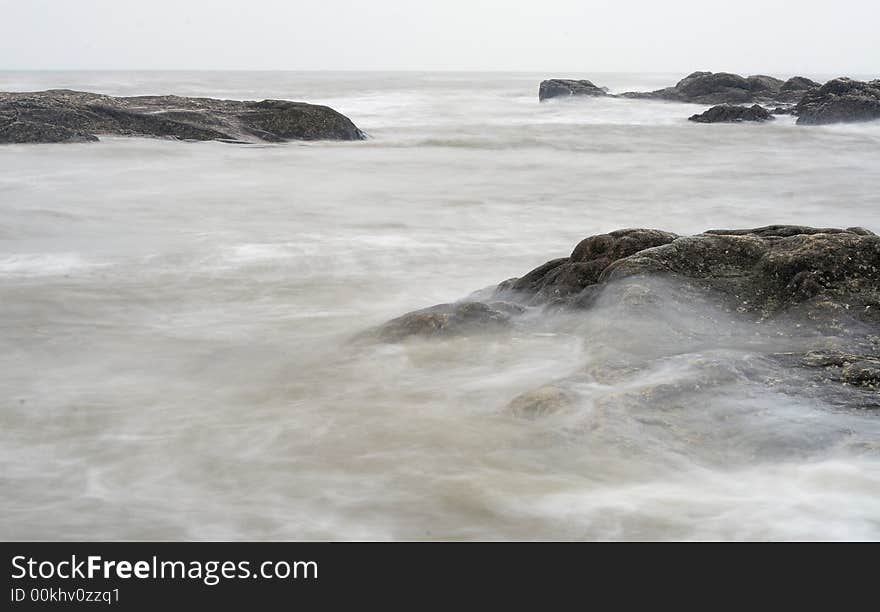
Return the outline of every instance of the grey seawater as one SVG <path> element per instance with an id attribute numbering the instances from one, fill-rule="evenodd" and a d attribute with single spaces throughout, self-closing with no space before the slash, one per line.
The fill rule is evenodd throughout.
<path id="1" fill-rule="evenodd" d="M 592 100 L 537 103 L 537 84 L 547 76 L 586 76 L 617 91 L 662 87 L 682 76 L 401 73 L 17 73 L 0 73 L 2 91 L 68 87 L 123 95 L 165 93 L 248 99 L 285 98 L 330 104 L 372 136 L 367 142 L 255 146 L 108 138 L 97 144 L 7 146 L 0 148 L 0 531 L 2 539 L 880 539 L 880 415 L 829 405 L 817 396 L 783 394 L 753 376 L 754 370 L 784 378 L 762 355 L 779 348 L 738 320 L 704 329 L 699 316 L 672 304 L 638 320 L 625 317 L 611 303 L 579 318 L 559 316 L 505 333 L 384 345 L 350 342 L 361 331 L 409 310 L 459 298 L 567 253 L 585 236 L 625 227 L 654 227 L 685 233 L 715 228 L 787 223 L 880 229 L 880 124 L 804 128 L 784 116 L 771 125 L 692 125 L 684 119 L 704 107 L 646 101 Z M 524 391 L 573 375 L 574 408 L 537 419 L 516 418 L 505 406 Z M 631 373 L 618 378 L 589 375 L 608 361 Z M 688 339 L 670 342 L 673 327 Z"/>

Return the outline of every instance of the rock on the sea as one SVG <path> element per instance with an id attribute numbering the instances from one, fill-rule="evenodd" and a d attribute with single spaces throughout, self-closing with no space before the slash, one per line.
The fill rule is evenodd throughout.
<path id="1" fill-rule="evenodd" d="M 381 339 L 395 341 L 410 335 L 440 335 L 487 326 L 506 326 L 527 307 L 550 306 L 576 309 L 591 307 L 597 294 L 614 281 L 641 276 L 664 277 L 682 281 L 682 288 L 711 293 L 727 300 L 731 308 L 765 317 L 795 308 L 805 308 L 809 317 L 831 312 L 872 325 L 880 325 L 880 237 L 863 228 L 838 229 L 783 225 L 740 230 L 711 230 L 689 237 L 654 229 L 625 229 L 586 238 L 577 245 L 570 256 L 549 261 L 521 277 L 502 281 L 486 303 L 470 301 L 436 306 L 399 317 L 377 330 Z"/>
<path id="2" fill-rule="evenodd" d="M 714 104 L 728 103 L 737 104 L 752 102 L 756 97 L 749 80 L 739 75 L 723 72 L 717 73 L 698 71 L 691 74 L 682 79 L 674 86 L 651 92 L 628 92 L 622 95 L 626 97 L 641 98 L 651 98 L 693 103 Z"/>
<path id="3" fill-rule="evenodd" d="M 521 278 L 504 281 L 498 288 L 499 295 L 512 295 L 521 302 L 532 304 L 569 299 L 578 294 L 586 287 L 596 284 L 604 270 L 615 261 L 635 254 L 643 250 L 670 243 L 678 237 L 673 233 L 650 229 L 625 229 L 586 238 L 577 245 L 569 257 L 553 260 L 533 270 Z"/>
<path id="4" fill-rule="evenodd" d="M 551 260 L 521 277 L 501 282 L 493 292 L 481 291 L 483 301 L 445 304 L 404 315 L 375 330 L 372 336 L 386 342 L 398 342 L 410 336 L 439 336 L 521 325 L 540 312 L 563 310 L 573 314 L 598 307 L 622 312 L 636 310 L 656 318 L 659 308 L 672 310 L 673 320 L 694 317 L 709 331 L 718 323 L 712 315 L 702 315 L 708 305 L 722 317 L 744 317 L 752 321 L 773 321 L 800 329 L 821 345 L 832 338 L 848 348 L 848 352 L 816 350 L 807 345 L 803 353 L 781 355 L 777 358 L 816 375 L 810 384 L 838 383 L 838 391 L 829 392 L 849 407 L 880 408 L 876 391 L 880 385 L 880 237 L 863 228 L 818 228 L 788 225 L 776 225 L 750 229 L 712 230 L 686 237 L 654 229 L 626 229 L 582 239 L 569 256 Z M 519 416 L 535 416 L 563 409 L 571 398 L 557 384 L 522 395 L 511 402 L 508 409 Z M 800 384 L 793 384 L 790 390 L 796 393 Z M 855 389 L 856 396 L 840 389 Z"/>
<path id="5" fill-rule="evenodd" d="M 0 143 L 41 143 L 94 141 L 102 135 L 147 136 L 194 140 L 218 140 L 252 142 L 281 142 L 289 140 L 358 140 L 366 137 L 347 117 L 328 107 L 280 100 L 265 100 L 260 102 L 165 96 L 115 97 L 91 93 L 66 90 L 50 90 L 30 93 L 0 93 Z"/>
<path id="6" fill-rule="evenodd" d="M 702 234 L 679 238 L 666 245 L 615 261 L 602 272 L 599 281 L 604 283 L 628 277 L 647 275 L 663 275 L 688 282 L 690 286 L 712 291 L 726 297 L 741 310 L 771 316 L 795 307 L 828 311 L 837 309 L 865 322 L 876 323 L 880 308 L 880 237 L 862 228 L 834 229 L 782 225 L 745 230 L 711 230 Z"/>
<path id="7" fill-rule="evenodd" d="M 725 104 L 715 106 L 702 113 L 692 115 L 688 120 L 703 123 L 736 122 L 750 121 L 751 122 L 762 122 L 775 119 L 774 115 L 762 107 L 756 104 L 750 107 L 734 105 Z"/>
<path id="8" fill-rule="evenodd" d="M 599 87 L 588 80 L 550 79 L 541 82 L 539 89 L 539 100 L 542 101 L 546 99 L 557 97 L 582 96 L 601 97 L 609 95 L 607 89 Z"/>
<path id="9" fill-rule="evenodd" d="M 699 71 L 686 76 L 673 86 L 649 92 L 627 92 L 620 95 L 623 97 L 645 99 L 656 99 L 691 103 L 710 104 L 743 104 L 755 102 L 772 103 L 795 103 L 808 91 L 819 86 L 818 84 L 803 77 L 793 77 L 786 81 L 768 75 L 753 75 L 746 77 L 731 73 Z"/>
<path id="10" fill-rule="evenodd" d="M 836 123 L 869 121 L 880 119 L 880 80 L 865 82 L 844 78 L 838 78 L 829 81 L 817 89 L 806 93 L 797 105 L 796 110 L 798 117 L 797 123 L 801 125 L 818 125 Z"/>

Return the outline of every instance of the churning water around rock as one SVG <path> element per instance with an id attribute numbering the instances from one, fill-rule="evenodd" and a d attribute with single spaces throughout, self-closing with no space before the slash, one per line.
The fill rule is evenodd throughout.
<path id="1" fill-rule="evenodd" d="M 391 344 L 352 342 L 359 332 L 410 310 L 459 298 L 568 253 L 582 237 L 624 227 L 655 227 L 680 233 L 781 223 L 842 227 L 859 225 L 880 233 L 880 124 L 802 128 L 785 116 L 768 125 L 695 125 L 685 119 L 704 107 L 650 101 L 588 99 L 537 103 L 537 83 L 548 76 L 581 76 L 616 90 L 653 89 L 676 82 L 679 75 L 212 73 L 0 73 L 0 90 L 67 87 L 120 95 L 171 93 L 245 99 L 282 98 L 328 104 L 351 118 L 371 139 L 365 142 L 252 146 L 115 138 L 92 144 L 5 146 L 0 149 L 0 533 L 4 539 L 599 539 L 880 538 L 880 415 L 766 383 L 798 376 L 766 355 L 798 342 L 734 318 L 706 327 L 700 312 L 711 305 L 676 303 L 675 294 L 636 315 L 607 304 L 580 316 L 556 315 L 503 332 Z M 519 394 L 563 379 L 572 402 L 565 410 L 523 419 L 507 407 Z"/>

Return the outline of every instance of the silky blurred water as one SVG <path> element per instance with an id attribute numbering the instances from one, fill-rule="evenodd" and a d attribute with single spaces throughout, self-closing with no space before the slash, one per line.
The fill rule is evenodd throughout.
<path id="1" fill-rule="evenodd" d="M 787 395 L 754 381 L 751 370 L 770 368 L 761 356 L 777 347 L 743 343 L 752 332 L 735 320 L 717 330 L 698 330 L 688 316 L 665 320 L 667 310 L 621 325 L 612 306 L 575 319 L 562 317 L 505 333 L 381 345 L 350 342 L 361 331 L 409 310 L 459 298 L 568 253 L 582 237 L 624 227 L 655 227 L 680 233 L 781 223 L 880 229 L 880 124 L 800 128 L 788 116 L 766 125 L 695 125 L 685 120 L 701 106 L 634 100 L 565 100 L 538 104 L 537 84 L 549 75 L 589 78 L 616 91 L 659 88 L 683 75 L 579 75 L 410 73 L 48 73 L 0 72 L 0 91 L 66 87 L 122 95 L 169 93 L 243 99 L 282 98 L 329 104 L 371 136 L 366 142 L 250 146 L 107 137 L 97 144 L 0 146 L 0 537 L 10 539 L 880 539 L 880 414 L 831 407 L 817 397 Z M 621 383 L 583 376 L 574 410 L 540 419 L 518 419 L 505 407 L 517 394 L 614 359 L 632 364 L 652 358 Z M 659 386 L 705 379 L 711 383 L 646 402 L 637 399 Z M 701 343 L 667 343 L 669 327 L 701 334 Z"/>

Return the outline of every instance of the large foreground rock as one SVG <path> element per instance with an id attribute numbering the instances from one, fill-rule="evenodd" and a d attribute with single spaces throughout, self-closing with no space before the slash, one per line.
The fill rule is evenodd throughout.
<path id="1" fill-rule="evenodd" d="M 880 119 L 880 80 L 865 82 L 844 78 L 837 78 L 826 83 L 818 89 L 803 96 L 795 109 L 798 116 L 797 124 L 805 125 L 817 125 L 833 123 L 870 121 Z"/>
<path id="2" fill-rule="evenodd" d="M 776 225 L 752 229 L 710 230 L 690 237 L 653 229 L 625 229 L 586 238 L 566 257 L 554 259 L 523 275 L 475 293 L 462 302 L 445 304 L 404 315 L 372 331 L 370 337 L 387 342 L 401 342 L 413 337 L 472 335 L 484 330 L 531 332 L 542 325 L 572 325 L 581 320 L 592 331 L 585 337 L 590 361 L 582 371 L 559 378 L 512 399 L 507 409 L 516 416 L 534 418 L 569 411 L 581 388 L 620 383 L 620 403 L 648 408 L 669 401 L 698 401 L 705 388 L 720 388 L 733 381 L 749 381 L 759 388 L 796 396 L 807 402 L 819 399 L 841 408 L 880 409 L 880 237 L 867 230 Z M 690 354 L 689 367 L 671 366 L 675 376 L 643 376 L 657 367 L 662 373 L 679 352 Z M 736 351 L 716 347 L 712 339 L 720 333 L 735 340 Z M 749 358 L 739 351 L 752 343 L 760 348 Z"/>
<path id="3" fill-rule="evenodd" d="M 215 140 L 253 142 L 281 142 L 290 140 L 360 140 L 365 135 L 345 116 L 328 107 L 280 100 L 266 100 L 259 102 L 164 96 L 115 97 L 91 93 L 66 90 L 50 90 L 30 93 L 0 93 L 0 143 L 42 143 L 94 141 L 102 135 L 147 136 L 195 140 Z"/>
<path id="4" fill-rule="evenodd" d="M 541 82 L 539 89 L 539 101 L 556 97 L 584 96 L 595 97 L 603 97 L 609 95 L 606 88 L 598 87 L 588 80 L 549 79 Z"/>
<path id="5" fill-rule="evenodd" d="M 715 106 L 702 113 L 693 115 L 688 119 L 693 122 L 706 123 L 735 122 L 741 122 L 745 121 L 754 122 L 762 122 L 776 119 L 771 112 L 756 104 L 750 107 L 724 104 Z"/>
<path id="6" fill-rule="evenodd" d="M 583 239 L 568 256 L 551 260 L 520 277 L 503 281 L 483 300 L 445 304 L 405 315 L 382 327 L 382 337 L 395 340 L 410 335 L 433 335 L 484 322 L 505 325 L 527 308 L 550 306 L 577 309 L 590 306 L 597 294 L 613 281 L 636 276 L 666 277 L 681 282 L 681 287 L 718 296 L 737 311 L 768 318 L 807 305 L 831 312 L 845 313 L 847 317 L 871 324 L 880 324 L 880 237 L 863 228 L 817 228 L 787 225 L 776 225 L 753 229 L 711 230 L 689 237 L 654 229 L 624 229 Z"/>

